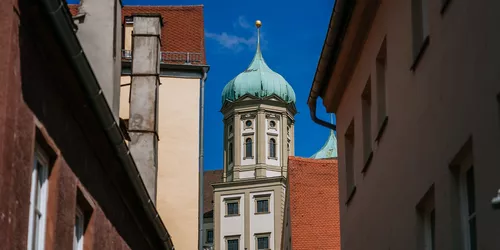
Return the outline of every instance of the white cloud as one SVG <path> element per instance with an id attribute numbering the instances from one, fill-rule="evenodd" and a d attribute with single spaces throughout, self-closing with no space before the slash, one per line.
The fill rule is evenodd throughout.
<path id="1" fill-rule="evenodd" d="M 229 32 L 212 33 L 214 32 L 206 32 L 205 35 L 208 39 L 212 39 L 219 43 L 223 48 L 238 52 L 244 49 L 255 49 L 257 41 L 257 33 L 255 29 L 251 26 L 244 16 L 239 16 L 237 22 L 233 23 L 233 27 L 237 30 L 242 30 L 246 32 L 251 32 L 251 36 L 243 36 L 227 33 Z M 263 41 L 263 34 L 261 31 L 261 44 Z"/>

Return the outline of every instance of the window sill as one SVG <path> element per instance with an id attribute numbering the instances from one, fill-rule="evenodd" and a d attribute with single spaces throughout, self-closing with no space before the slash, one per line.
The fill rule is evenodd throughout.
<path id="1" fill-rule="evenodd" d="M 349 204 L 352 200 L 356 192 L 356 186 L 353 186 L 351 190 L 347 200 L 345 204 L 348 205 L 349 205 Z"/>
<path id="2" fill-rule="evenodd" d="M 244 157 L 243 160 L 250 159 L 254 159 L 253 155 L 252 157 Z"/>
<path id="3" fill-rule="evenodd" d="M 448 8 L 449 4 L 452 1 L 450 0 L 445 0 L 442 4 L 440 12 L 441 16 L 442 15 L 445 13 Z"/>
<path id="4" fill-rule="evenodd" d="M 227 217 L 237 217 L 241 215 L 239 214 L 230 214 L 232 215 L 227 214 L 227 215 L 224 216 Z"/>
<path id="5" fill-rule="evenodd" d="M 375 139 L 375 142 L 378 143 L 379 143 L 380 140 L 385 131 L 386 127 L 388 123 L 388 116 L 386 116 L 383 121 L 381 125 L 380 126 L 379 130 Z"/>
<path id="6" fill-rule="evenodd" d="M 415 71 L 418 65 L 422 58 L 424 53 L 429 45 L 430 41 L 430 37 L 428 36 L 426 36 L 421 45 L 418 52 L 415 57 L 413 63 L 410 68 L 411 71 Z"/>
<path id="7" fill-rule="evenodd" d="M 268 159 L 277 160 L 279 159 L 276 157 L 268 157 Z"/>
<path id="8" fill-rule="evenodd" d="M 366 173 L 367 170 L 370 165 L 371 162 L 373 157 L 373 151 L 370 151 L 370 152 L 366 160 L 362 170 L 361 172 L 364 173 Z"/>
<path id="9" fill-rule="evenodd" d="M 257 215 L 270 214 L 270 212 L 256 212 L 253 214 Z"/>

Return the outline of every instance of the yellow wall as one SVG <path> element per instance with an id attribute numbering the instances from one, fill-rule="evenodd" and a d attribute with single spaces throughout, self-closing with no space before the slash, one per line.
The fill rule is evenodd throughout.
<path id="1" fill-rule="evenodd" d="M 158 131 L 160 140 L 158 160 L 159 164 L 157 190 L 157 208 L 164 223 L 172 237 L 176 250 L 188 250 L 197 249 L 198 239 L 198 177 L 199 103 L 199 95 L 200 79 L 194 79 L 161 77 L 161 84 L 159 88 L 159 112 Z M 125 119 L 129 118 L 129 86 L 122 86 L 121 95 L 120 117 Z M 122 84 L 130 82 L 130 77 L 122 76 Z"/>
<path id="2" fill-rule="evenodd" d="M 133 25 L 131 24 L 127 24 L 125 25 L 124 34 L 124 49 L 127 50 L 131 50 L 132 48 L 132 37 Z"/>

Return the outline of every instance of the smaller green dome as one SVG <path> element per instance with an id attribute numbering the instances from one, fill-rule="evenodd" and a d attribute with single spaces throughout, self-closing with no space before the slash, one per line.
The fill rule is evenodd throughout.
<path id="1" fill-rule="evenodd" d="M 275 94 L 288 103 L 296 103 L 296 97 L 293 89 L 287 81 L 279 74 L 273 71 L 265 62 L 262 55 L 260 47 L 260 38 L 258 38 L 256 53 L 248 68 L 233 79 L 225 86 L 222 92 L 222 104 L 226 101 L 234 101 L 243 96 L 249 94 L 260 98 L 267 97 Z"/>

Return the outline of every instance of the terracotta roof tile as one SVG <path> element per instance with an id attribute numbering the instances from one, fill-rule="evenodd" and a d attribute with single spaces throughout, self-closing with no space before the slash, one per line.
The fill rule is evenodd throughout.
<path id="1" fill-rule="evenodd" d="M 126 17 L 136 14 L 161 14 L 163 21 L 163 25 L 161 35 L 161 50 L 164 52 L 178 52 L 201 53 L 201 62 L 197 64 L 206 64 L 205 48 L 204 41 L 204 26 L 203 5 L 197 5 L 193 6 L 124 6 L 122 9 L 122 23 Z M 73 16 L 78 13 L 78 5 L 68 5 Z"/>
<path id="2" fill-rule="evenodd" d="M 337 159 L 314 159 L 294 157 L 289 157 L 288 164 L 288 185 L 290 213 L 291 236 L 292 244 L 294 250 L 309 250 L 313 249 L 332 250 L 340 250 L 340 225 L 339 202 L 338 179 L 338 164 Z"/>

